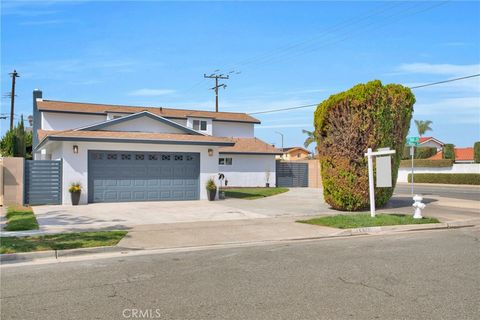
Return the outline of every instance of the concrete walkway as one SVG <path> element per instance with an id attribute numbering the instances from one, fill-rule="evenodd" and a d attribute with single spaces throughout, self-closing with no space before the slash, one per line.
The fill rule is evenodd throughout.
<path id="1" fill-rule="evenodd" d="M 123 248 L 136 249 L 156 249 L 190 247 L 232 244 L 268 241 L 301 239 L 332 236 L 340 231 L 337 229 L 317 226 L 299 223 L 295 223 L 295 218 L 289 217 L 283 217 L 279 218 L 273 218 L 227 221 L 218 221 L 185 223 L 165 224 L 145 226 L 138 226 L 132 229 L 127 235 L 118 245 Z"/>
<path id="2" fill-rule="evenodd" d="M 317 215 L 330 210 L 325 203 L 320 189 L 295 188 L 286 193 L 266 198 L 254 200 L 230 199 L 212 202 L 206 201 L 174 201 L 152 202 L 106 203 L 99 203 L 76 206 L 49 205 L 32 207 L 40 226 L 40 230 L 28 232 L 16 233 L 20 235 L 48 233 L 70 232 L 94 230 L 130 229 L 136 226 L 143 225 L 171 224 L 188 222 L 227 221 L 265 218 L 285 216 Z"/>

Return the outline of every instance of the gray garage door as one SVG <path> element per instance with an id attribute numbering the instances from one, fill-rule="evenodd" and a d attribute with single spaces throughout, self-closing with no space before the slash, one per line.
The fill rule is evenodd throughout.
<path id="1" fill-rule="evenodd" d="M 182 200 L 199 200 L 199 187 L 200 157 L 199 153 L 170 153 L 103 151 L 89 151 L 88 177 L 89 175 L 88 198 L 89 202 L 116 202 L 139 201 Z"/>
<path id="2" fill-rule="evenodd" d="M 276 179 L 277 187 L 308 187 L 308 163 L 286 162 L 276 161 Z"/>

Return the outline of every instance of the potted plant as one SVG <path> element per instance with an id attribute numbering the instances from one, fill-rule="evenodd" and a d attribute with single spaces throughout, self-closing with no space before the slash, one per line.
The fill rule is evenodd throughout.
<path id="1" fill-rule="evenodd" d="M 206 186 L 207 192 L 209 201 L 214 201 L 216 196 L 217 187 L 215 183 L 214 179 L 211 178 L 207 181 Z"/>
<path id="2" fill-rule="evenodd" d="M 78 205 L 79 203 L 81 193 L 82 187 L 81 189 L 81 185 L 79 182 L 76 182 L 72 183 L 69 189 L 71 196 L 72 205 Z"/>
<path id="3" fill-rule="evenodd" d="M 269 183 L 270 175 L 271 173 L 269 169 L 266 169 L 265 174 L 266 186 L 267 188 L 271 185 Z"/>

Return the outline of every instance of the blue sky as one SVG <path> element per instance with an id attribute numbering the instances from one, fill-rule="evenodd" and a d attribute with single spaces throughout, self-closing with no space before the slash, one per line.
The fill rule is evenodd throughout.
<path id="1" fill-rule="evenodd" d="M 1 96 L 10 91 L 10 73 L 15 67 L 21 76 L 17 81 L 16 115 L 31 114 L 33 88 L 43 89 L 45 99 L 214 110 L 213 81 L 202 78 L 204 73 L 210 74 L 219 68 L 224 74 L 234 70 L 225 90 L 220 89 L 220 111 L 252 112 L 317 103 L 358 83 L 378 79 L 385 83 L 399 83 L 409 86 L 480 73 L 480 2 L 379 2 L 254 2 L 64 1 L 2 1 L 1 26 Z M 416 100 L 414 119 L 433 120 L 433 135 L 442 141 L 468 147 L 480 139 L 480 79 L 474 79 L 415 90 Z M 301 129 L 313 129 L 313 107 L 292 111 L 256 115 L 263 123 L 256 128 L 256 136 L 280 147 L 280 131 L 285 137 L 285 146 L 299 145 L 305 141 Z M 9 98 L 1 98 L 1 113 L 9 113 Z M 1 134 L 7 129 L 8 121 L 1 120 Z"/>

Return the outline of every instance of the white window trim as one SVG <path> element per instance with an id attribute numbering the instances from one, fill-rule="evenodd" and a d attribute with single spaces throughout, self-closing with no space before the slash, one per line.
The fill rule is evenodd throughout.
<path id="1" fill-rule="evenodd" d="M 193 119 L 192 122 L 192 129 L 196 130 L 197 131 L 204 132 L 208 131 L 208 122 L 205 120 L 197 119 Z M 195 122 L 198 121 L 198 128 L 195 128 Z M 206 125 L 205 126 L 205 129 L 202 129 L 202 124 Z"/>

